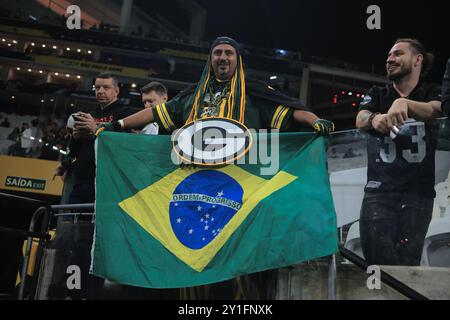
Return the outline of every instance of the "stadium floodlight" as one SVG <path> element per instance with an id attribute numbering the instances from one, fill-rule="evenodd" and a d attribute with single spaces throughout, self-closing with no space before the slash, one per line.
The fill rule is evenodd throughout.
<path id="1" fill-rule="evenodd" d="M 276 49 L 275 51 L 277 55 L 282 56 L 286 56 L 288 53 L 288 51 L 283 49 Z"/>

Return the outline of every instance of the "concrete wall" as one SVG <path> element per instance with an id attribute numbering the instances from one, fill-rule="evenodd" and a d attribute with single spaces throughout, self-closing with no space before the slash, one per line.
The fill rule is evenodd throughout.
<path id="1" fill-rule="evenodd" d="M 291 271 L 291 284 L 290 297 L 288 293 L 289 269 L 285 268 L 279 270 L 276 299 L 286 300 L 290 299 L 295 300 L 327 300 L 328 270 L 327 262 L 316 261 L 295 266 Z M 420 267 L 413 267 L 383 266 L 382 270 L 388 273 L 430 299 L 439 300 L 450 300 L 450 268 Z M 366 283 L 369 275 L 364 272 L 353 264 L 338 264 L 337 268 L 336 291 L 336 299 L 341 300 L 404 300 L 408 299 L 382 282 L 380 289 L 368 290 Z"/>

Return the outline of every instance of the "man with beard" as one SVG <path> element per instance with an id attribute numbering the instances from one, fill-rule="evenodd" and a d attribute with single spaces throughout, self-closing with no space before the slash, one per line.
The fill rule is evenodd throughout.
<path id="1" fill-rule="evenodd" d="M 298 101 L 282 94 L 262 82 L 245 80 L 242 60 L 238 43 L 229 37 L 218 37 L 212 44 L 209 57 L 199 82 L 183 91 L 167 103 L 163 103 L 153 108 L 148 108 L 126 118 L 103 126 L 108 130 L 112 129 L 116 131 L 142 127 L 155 121 L 166 132 L 171 132 L 187 123 L 203 118 L 214 117 L 233 119 L 253 129 L 278 129 L 282 131 L 291 130 L 296 126 L 300 125 L 313 130 L 321 134 L 328 134 L 334 130 L 334 124 L 330 121 L 318 118 L 314 113 L 310 112 Z"/>
<path id="2" fill-rule="evenodd" d="M 245 78 L 242 60 L 238 43 L 229 37 L 218 37 L 211 45 L 210 53 L 200 80 L 197 84 L 187 88 L 167 103 L 163 103 L 151 108 L 147 108 L 135 114 L 115 122 L 102 125 L 97 132 L 104 130 L 121 130 L 142 127 L 155 121 L 164 132 L 169 133 L 187 123 L 201 119 L 213 117 L 232 119 L 252 129 L 278 129 L 282 131 L 300 129 L 309 131 L 313 130 L 319 134 L 328 134 L 334 130 L 334 125 L 331 121 L 320 119 L 313 113 L 307 110 L 301 103 L 274 90 L 266 84 Z M 276 272 L 267 271 L 254 274 L 249 277 L 254 281 L 249 281 L 247 276 L 239 278 L 235 281 L 228 281 L 210 286 L 198 287 L 191 290 L 184 290 L 183 298 L 199 298 L 230 299 L 240 295 L 246 298 L 273 299 L 275 294 L 271 289 L 275 280 Z"/>
<path id="3" fill-rule="evenodd" d="M 432 215 L 435 179 L 435 152 L 438 134 L 438 125 L 434 119 L 441 115 L 440 91 L 439 86 L 422 82 L 432 66 L 433 55 L 425 51 L 423 46 L 417 39 L 398 39 L 389 52 L 386 63 L 387 77 L 394 82 L 383 87 L 372 87 L 361 103 L 356 121 L 357 128 L 368 131 L 368 165 L 367 180 L 360 218 L 360 230 L 363 253 L 369 264 L 398 265 L 419 265 L 425 237 Z"/>

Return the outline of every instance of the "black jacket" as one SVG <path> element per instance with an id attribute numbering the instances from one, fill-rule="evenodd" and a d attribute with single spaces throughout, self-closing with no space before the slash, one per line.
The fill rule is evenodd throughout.
<path id="1" fill-rule="evenodd" d="M 95 136 L 87 138 L 72 139 L 69 144 L 69 159 L 71 159 L 72 164 L 70 169 L 75 180 L 75 184 L 84 183 L 94 183 L 95 173 L 95 153 L 94 148 Z M 142 109 L 131 107 L 122 106 L 118 100 L 104 109 L 102 109 L 98 105 L 96 109 L 89 113 L 96 119 L 97 123 L 104 122 L 112 122 L 124 118 L 141 110 Z"/>

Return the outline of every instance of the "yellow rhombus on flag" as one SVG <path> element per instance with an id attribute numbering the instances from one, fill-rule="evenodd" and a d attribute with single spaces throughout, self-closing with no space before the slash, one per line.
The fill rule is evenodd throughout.
<path id="1" fill-rule="evenodd" d="M 214 171 L 219 171 L 229 176 L 239 183 L 243 190 L 242 206 L 214 239 L 204 247 L 196 250 L 186 247 L 177 237 L 172 228 L 169 213 L 169 207 L 176 187 L 189 176 L 204 169 L 177 169 L 158 181 L 127 199 L 119 203 L 120 207 L 144 229 L 161 243 L 166 248 L 181 260 L 199 273 L 205 268 L 235 231 L 258 204 L 262 200 L 278 190 L 282 189 L 296 179 L 297 177 L 285 172 L 281 171 L 270 180 L 266 180 L 252 174 L 234 165 L 229 165 Z"/>

